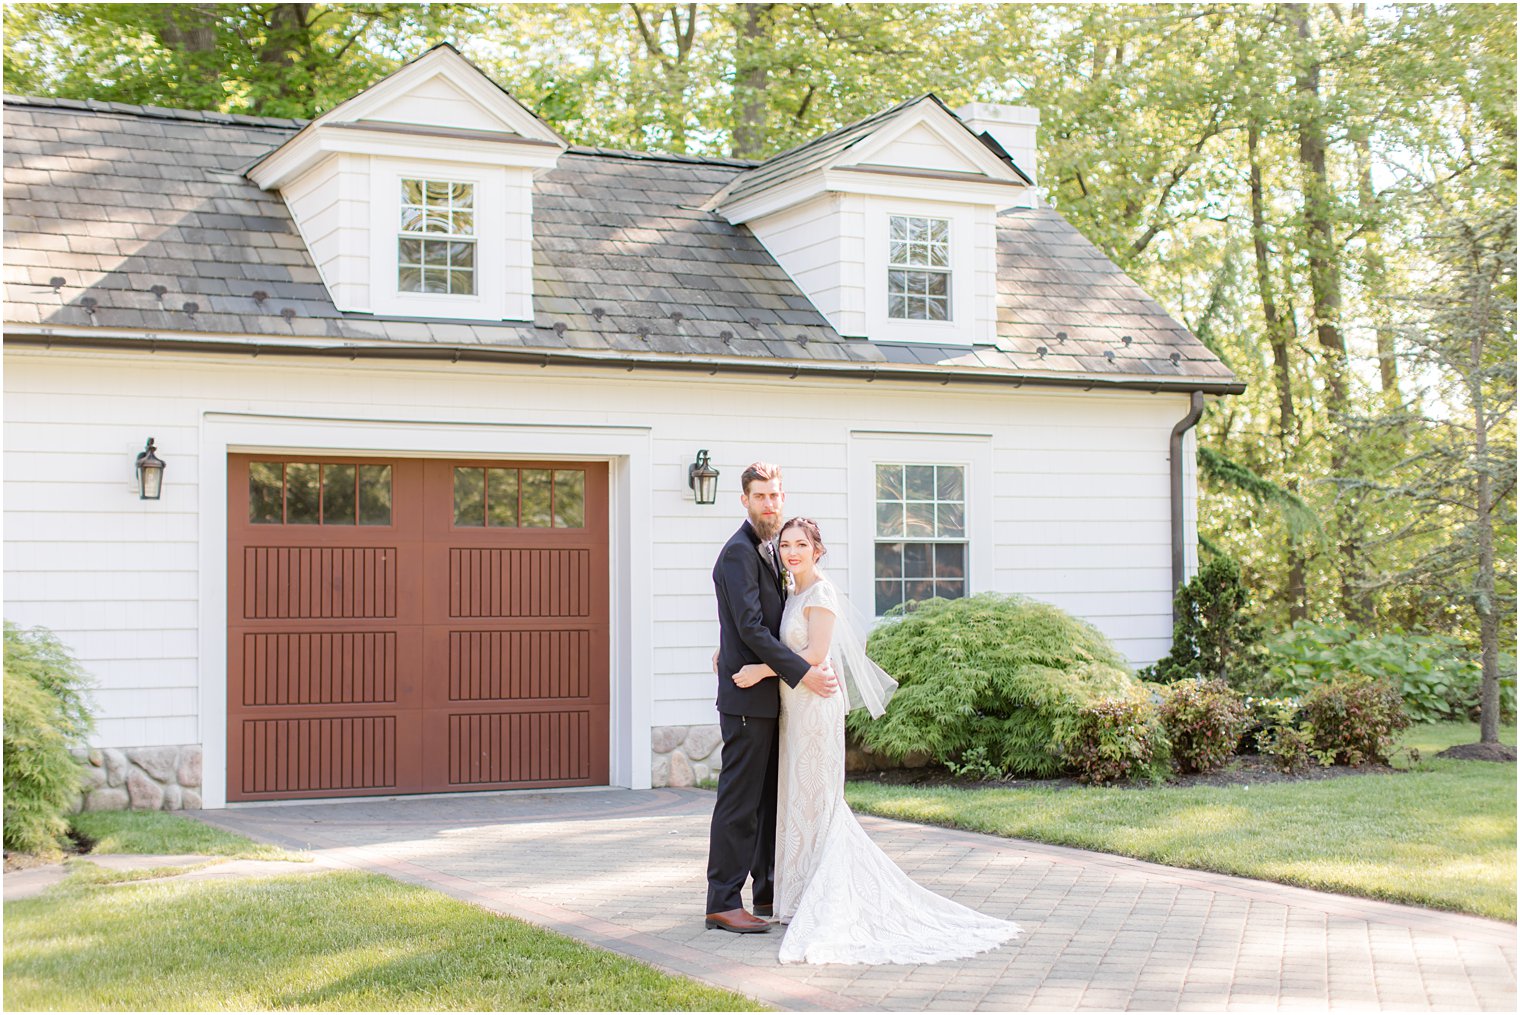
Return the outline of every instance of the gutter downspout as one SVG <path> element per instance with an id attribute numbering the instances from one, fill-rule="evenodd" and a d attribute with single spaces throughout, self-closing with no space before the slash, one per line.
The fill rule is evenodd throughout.
<path id="1" fill-rule="evenodd" d="M 1204 394 L 1196 390 L 1191 393 L 1189 413 L 1176 423 L 1171 433 L 1169 449 L 1171 518 L 1172 582 L 1173 596 L 1186 582 L 1185 564 L 1185 503 L 1183 479 L 1182 452 L 1184 435 L 1198 422 L 1204 407 Z M 1176 622 L 1175 598 L 1172 609 L 1172 620 Z"/>

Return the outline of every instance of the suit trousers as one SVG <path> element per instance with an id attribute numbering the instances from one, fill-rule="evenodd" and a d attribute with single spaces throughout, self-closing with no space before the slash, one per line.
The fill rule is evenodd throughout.
<path id="1" fill-rule="evenodd" d="M 707 913 L 718 913 L 743 908 L 741 892 L 747 876 L 753 879 L 753 903 L 766 904 L 773 902 L 777 791 L 779 761 L 778 720 L 774 717 L 743 716 L 720 713 L 720 728 L 723 738 L 722 763 L 710 834 Z"/>

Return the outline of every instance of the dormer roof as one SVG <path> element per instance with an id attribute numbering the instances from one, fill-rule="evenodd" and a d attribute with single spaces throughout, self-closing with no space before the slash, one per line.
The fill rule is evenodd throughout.
<path id="1" fill-rule="evenodd" d="M 278 189 L 328 155 L 338 152 L 386 155 L 415 155 L 492 165 L 528 166 L 538 172 L 547 171 L 570 145 L 562 136 L 447 43 L 439 44 L 374 85 L 310 121 L 290 139 L 248 167 L 247 176 L 264 189 Z"/>
<path id="2" fill-rule="evenodd" d="M 1239 392 L 1245 387 L 1221 361 L 1053 209 L 1013 209 L 997 217 L 997 341 L 971 348 L 877 343 L 840 336 L 750 231 L 697 208 L 754 167 L 750 162 L 573 147 L 538 183 L 534 233 L 535 313 L 533 321 L 442 321 L 342 311 L 334 304 L 283 200 L 246 179 L 240 170 L 290 142 L 304 122 L 66 99 L 5 97 L 6 235 L 6 341 L 168 349 L 272 352 L 342 358 L 496 360 L 663 369 L 986 382 L 1110 389 Z"/>
<path id="3" fill-rule="evenodd" d="M 963 184 L 962 196 L 1007 206 L 1031 181 L 996 142 L 973 132 L 936 95 L 926 93 L 771 157 L 735 179 L 709 203 L 731 221 L 741 222 L 765 215 L 826 190 L 848 190 L 880 194 L 891 189 L 883 180 L 937 180 L 945 191 Z M 892 153 L 898 147 L 911 147 L 916 155 L 911 164 Z"/>

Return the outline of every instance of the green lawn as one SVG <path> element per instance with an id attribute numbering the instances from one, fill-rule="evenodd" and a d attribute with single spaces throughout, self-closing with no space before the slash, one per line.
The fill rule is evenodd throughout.
<path id="1" fill-rule="evenodd" d="M 305 860 L 301 855 L 243 837 L 180 815 L 158 811 L 101 811 L 80 813 L 71 817 L 70 822 L 75 831 L 95 841 L 90 852 L 103 853 L 170 855 L 195 854 L 266 860 Z"/>
<path id="2" fill-rule="evenodd" d="M 6 1010 L 634 1010 L 764 1010 L 747 998 L 657 971 L 642 964 L 382 876 L 344 872 L 232 882 L 167 881 L 111 887 L 60 887 L 38 898 L 7 903 L 4 908 L 4 977 Z"/>
<path id="3" fill-rule="evenodd" d="M 1516 916 L 1516 765 L 1432 758 L 1443 747 L 1477 740 L 1476 724 L 1448 723 L 1410 729 L 1403 742 L 1419 749 L 1424 758 L 1411 772 L 1309 781 L 1222 787 L 953 789 L 904 787 L 851 782 L 846 797 L 856 811 L 1129 856 L 1175 866 L 1229 873 L 1321 889 L 1448 909 L 1513 921 Z M 1505 743 L 1516 743 L 1512 725 L 1500 734 Z"/>

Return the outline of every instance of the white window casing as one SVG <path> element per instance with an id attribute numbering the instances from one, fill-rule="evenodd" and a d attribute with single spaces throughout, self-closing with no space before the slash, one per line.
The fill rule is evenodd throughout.
<path id="1" fill-rule="evenodd" d="M 964 543 L 965 564 L 964 595 L 972 595 L 996 588 L 991 555 L 994 547 L 993 510 L 993 450 L 991 434 L 963 433 L 919 433 L 876 431 L 853 431 L 849 439 L 848 503 L 850 507 L 848 557 L 851 600 L 862 613 L 873 614 L 876 602 L 877 503 L 876 492 L 877 467 L 909 464 L 959 467 L 963 479 L 964 537 L 946 542 Z"/>
<path id="2" fill-rule="evenodd" d="M 378 158 L 370 160 L 369 287 L 374 314 L 467 320 L 532 320 L 531 173 L 518 168 Z M 468 184 L 474 188 L 474 293 L 406 292 L 399 285 L 402 180 L 423 179 Z"/>
<path id="3" fill-rule="evenodd" d="M 971 206 L 875 197 L 865 198 L 865 301 L 866 333 L 872 340 L 961 345 L 969 345 L 978 340 L 976 291 L 986 274 L 977 270 L 976 214 Z M 893 218 L 941 220 L 948 224 L 949 237 L 947 321 L 892 317 L 888 280 L 890 271 L 891 225 Z"/>

